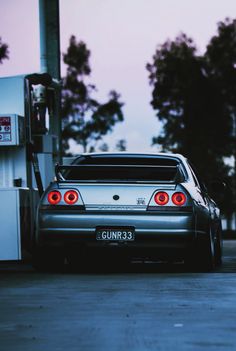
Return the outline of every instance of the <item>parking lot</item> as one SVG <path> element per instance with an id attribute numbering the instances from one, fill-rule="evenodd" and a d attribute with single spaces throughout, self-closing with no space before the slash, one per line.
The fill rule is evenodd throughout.
<path id="1" fill-rule="evenodd" d="M 105 269 L 101 272 L 75 273 L 68 271 L 58 274 L 35 272 L 29 263 L 0 263 L 0 351 L 77 350 L 133 350 L 137 351 L 154 350 L 233 350 L 236 346 L 236 326 L 235 322 L 236 308 L 236 241 L 224 241 L 224 265 L 213 273 L 190 273 L 185 271 L 181 265 L 145 264 L 137 263 L 113 272 Z"/>

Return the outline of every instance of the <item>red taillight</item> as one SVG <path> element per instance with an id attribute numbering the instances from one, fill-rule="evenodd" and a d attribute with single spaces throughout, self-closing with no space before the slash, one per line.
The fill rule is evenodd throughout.
<path id="1" fill-rule="evenodd" d="M 156 204 L 161 205 L 166 205 L 168 203 L 169 199 L 169 195 L 165 192 L 158 192 L 154 197 L 154 201 L 155 199 Z"/>
<path id="2" fill-rule="evenodd" d="M 186 197 L 185 194 L 184 194 L 180 192 L 177 192 L 173 194 L 172 197 L 172 201 L 175 205 L 179 206 L 183 206 L 184 205 L 186 201 Z"/>
<path id="3" fill-rule="evenodd" d="M 48 200 L 48 201 L 51 205 L 55 205 L 59 203 L 61 199 L 61 193 L 58 191 L 52 191 L 50 192 L 49 192 L 47 196 Z"/>
<path id="4" fill-rule="evenodd" d="M 77 192 L 73 190 L 70 190 L 66 192 L 64 196 L 64 201 L 68 204 L 72 204 L 72 205 L 76 203 L 78 200 L 78 194 Z"/>

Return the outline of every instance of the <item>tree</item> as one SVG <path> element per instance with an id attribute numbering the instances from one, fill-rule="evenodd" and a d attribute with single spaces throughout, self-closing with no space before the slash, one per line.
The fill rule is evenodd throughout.
<path id="1" fill-rule="evenodd" d="M 215 85 L 220 90 L 223 97 L 227 116 L 231 123 L 231 127 L 227 144 L 231 147 L 231 152 L 234 156 L 234 171 L 232 172 L 232 176 L 230 180 L 231 184 L 231 190 L 229 193 L 227 198 L 234 196 L 234 209 L 236 209 L 236 19 L 232 20 L 227 17 L 224 22 L 219 22 L 218 25 L 217 35 L 212 38 L 208 44 L 205 56 L 209 66 L 209 73 L 208 73 Z"/>
<path id="2" fill-rule="evenodd" d="M 127 143 L 125 139 L 120 139 L 116 144 L 116 150 L 118 151 L 122 151 L 120 152 L 126 151 L 127 147 Z"/>
<path id="3" fill-rule="evenodd" d="M 229 180 L 230 167 L 225 164 L 225 157 L 232 156 L 232 140 L 231 136 L 232 126 L 232 118 L 230 111 L 235 110 L 236 94 L 230 94 L 233 103 L 230 108 L 228 92 L 228 81 L 227 76 L 231 76 L 231 82 L 232 92 L 236 89 L 234 81 L 236 82 L 229 72 L 229 68 L 222 70 L 229 56 L 233 59 L 231 51 L 234 44 L 228 45 L 225 38 L 227 32 L 228 37 L 235 35 L 233 24 L 226 21 L 218 26 L 218 35 L 212 39 L 205 54 L 201 56 L 197 54 L 196 46 L 192 39 L 182 34 L 173 41 L 167 41 L 162 45 L 158 47 L 153 58 L 153 62 L 148 64 L 149 80 L 153 88 L 151 104 L 157 112 L 157 116 L 162 124 L 162 131 L 160 135 L 153 138 L 153 144 L 161 144 L 163 149 L 183 153 L 195 164 L 207 183 L 214 178 L 219 178 Z M 220 48 L 224 52 L 226 59 L 222 59 Z"/>
<path id="4" fill-rule="evenodd" d="M 108 152 L 109 151 L 109 147 L 107 143 L 103 143 L 103 144 L 99 146 L 99 150 L 103 152 Z"/>
<path id="5" fill-rule="evenodd" d="M 214 81 L 214 84 L 219 87 L 223 95 L 226 102 L 226 106 L 230 111 L 231 113 L 233 109 L 235 114 L 236 102 L 236 20 L 232 20 L 227 17 L 224 22 L 218 22 L 218 29 L 217 34 L 212 38 L 209 43 L 206 50 L 205 57 L 208 63 L 209 69 L 208 73 Z"/>
<path id="6" fill-rule="evenodd" d="M 2 42 L 1 36 L 0 39 L 0 62 L 1 64 L 4 59 L 8 59 L 9 58 L 8 54 L 9 55 L 8 45 Z"/>
<path id="7" fill-rule="evenodd" d="M 90 53 L 85 43 L 81 41 L 78 43 L 74 35 L 70 39 L 70 43 L 66 54 L 62 55 L 67 68 L 67 74 L 64 80 L 64 87 L 62 93 L 62 104 L 63 126 L 63 130 L 62 134 L 64 150 L 65 152 L 69 147 L 68 140 L 73 139 L 82 146 L 84 152 L 95 149 L 97 142 L 101 140 L 103 136 L 112 131 L 116 123 L 123 121 L 123 116 L 122 109 L 123 103 L 120 102 L 120 96 L 116 91 L 112 90 L 109 94 L 108 101 L 104 103 L 100 103 L 93 97 L 96 91 L 96 86 L 85 82 L 91 72 L 89 61 Z"/>
<path id="8" fill-rule="evenodd" d="M 224 99 L 220 90 L 214 85 L 214 81 L 208 74 L 208 66 L 204 57 L 196 56 L 196 48 L 192 40 L 182 33 L 174 42 L 168 41 L 158 48 L 155 54 L 153 64 L 148 64 L 147 67 L 149 74 L 150 83 L 154 87 L 152 95 L 153 97 L 151 104 L 156 111 L 159 119 L 163 124 L 163 130 L 160 136 L 153 138 L 153 144 L 161 144 L 164 150 L 169 150 L 183 153 L 199 166 L 200 168 L 205 158 L 204 166 L 208 164 L 213 155 L 218 157 L 229 156 L 231 151 L 230 147 L 226 147 L 231 126 L 230 119 L 226 112 Z M 202 167 L 204 171 L 206 167 Z"/>

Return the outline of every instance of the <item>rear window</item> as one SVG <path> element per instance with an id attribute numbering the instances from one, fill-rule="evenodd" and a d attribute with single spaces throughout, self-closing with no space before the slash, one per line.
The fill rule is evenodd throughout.
<path id="1" fill-rule="evenodd" d="M 122 181 L 174 181 L 176 177 L 177 173 L 177 168 L 174 166 L 163 167 L 147 166 L 146 167 L 140 166 L 122 166 L 112 165 L 103 167 L 100 165 L 96 165 L 90 166 L 82 165 L 70 170 L 64 171 L 63 176 L 66 180 L 87 180 Z"/>
<path id="2" fill-rule="evenodd" d="M 66 180 L 78 181 L 121 182 L 175 182 L 179 174 L 179 162 L 177 159 L 159 158 L 150 156 L 152 157 L 83 157 L 76 159 L 72 166 L 62 167 L 64 166 L 59 167 L 62 177 Z"/>

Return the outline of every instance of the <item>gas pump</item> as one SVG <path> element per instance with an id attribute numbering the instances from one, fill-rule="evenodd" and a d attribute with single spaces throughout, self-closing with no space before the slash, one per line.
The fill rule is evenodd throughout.
<path id="1" fill-rule="evenodd" d="M 59 139 L 54 130 L 55 120 L 58 116 L 58 102 L 60 98 L 60 87 L 58 82 L 54 81 L 48 73 L 0 78 L 0 260 L 21 260 L 24 250 L 30 250 L 31 238 L 33 231 L 35 210 L 38 200 L 44 189 L 54 177 L 53 164 L 59 160 Z"/>

